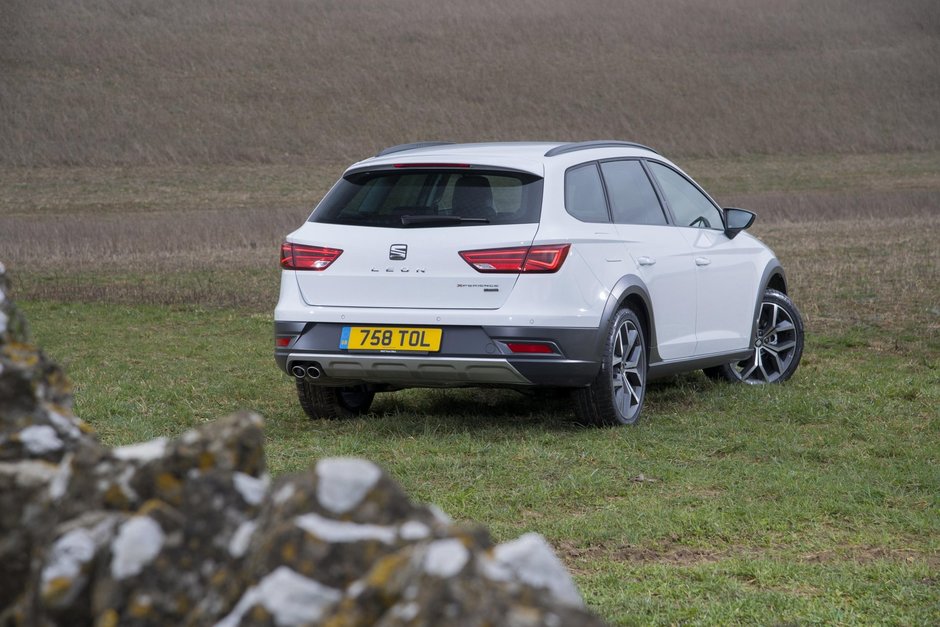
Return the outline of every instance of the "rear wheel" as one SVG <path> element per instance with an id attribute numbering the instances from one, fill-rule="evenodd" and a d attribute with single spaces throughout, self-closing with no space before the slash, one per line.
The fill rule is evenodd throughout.
<path id="1" fill-rule="evenodd" d="M 803 352 L 804 334 L 803 321 L 797 308 L 785 294 L 776 290 L 768 289 L 763 296 L 754 342 L 755 349 L 753 354 L 746 359 L 716 367 L 705 369 L 704 373 L 710 377 L 751 384 L 776 383 L 785 381 L 791 377 L 798 367 Z"/>
<path id="2" fill-rule="evenodd" d="M 647 373 L 647 360 L 644 330 L 637 315 L 629 308 L 620 310 L 614 317 L 609 328 L 600 371 L 590 386 L 575 390 L 574 397 L 576 414 L 583 423 L 605 426 L 634 424 L 640 416 L 645 396 Z"/>
<path id="3" fill-rule="evenodd" d="M 368 412 L 374 398 L 374 392 L 369 391 L 364 385 L 344 387 L 329 387 L 315 385 L 305 379 L 297 378 L 295 382 L 299 401 L 301 406 L 310 419 L 341 419 L 355 417 Z"/>

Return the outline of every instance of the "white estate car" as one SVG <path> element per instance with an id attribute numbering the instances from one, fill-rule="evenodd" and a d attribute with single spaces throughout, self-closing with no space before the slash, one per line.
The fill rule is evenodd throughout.
<path id="1" fill-rule="evenodd" d="M 672 162 L 645 146 L 618 140 L 572 143 L 544 142 L 460 144 L 425 142 L 392 147 L 349 167 L 307 220 L 281 247 L 281 291 L 275 314 L 275 355 L 278 366 L 294 377 L 301 406 L 311 418 L 335 418 L 367 413 L 375 393 L 414 387 L 488 386 L 532 389 L 536 386 L 571 389 L 578 419 L 599 425 L 633 424 L 641 413 L 648 379 L 699 368 L 716 377 L 752 383 L 785 381 L 796 371 L 803 349 L 803 326 L 799 312 L 788 297 L 784 270 L 769 248 L 743 231 L 752 224 L 755 214 L 739 209 L 722 209 Z"/>

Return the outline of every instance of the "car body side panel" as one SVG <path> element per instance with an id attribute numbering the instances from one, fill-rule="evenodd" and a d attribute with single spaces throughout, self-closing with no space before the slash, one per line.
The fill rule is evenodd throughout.
<path id="1" fill-rule="evenodd" d="M 679 229 L 688 241 L 693 255 L 695 272 L 697 276 L 697 295 L 698 307 L 695 319 L 697 341 L 695 355 L 706 355 L 746 349 L 749 345 L 751 334 L 751 320 L 754 295 L 759 293 L 761 273 L 769 258 L 769 254 L 762 254 L 767 248 L 746 233 L 730 239 L 720 230 L 684 227 Z"/>
<path id="2" fill-rule="evenodd" d="M 652 314 L 657 330 L 657 350 L 662 359 L 681 359 L 694 355 L 697 340 L 696 335 L 695 314 L 697 307 L 696 290 L 697 278 L 690 248 L 680 229 L 670 226 L 630 225 L 617 225 L 625 251 L 634 261 L 637 275 L 641 278 L 655 307 Z"/>

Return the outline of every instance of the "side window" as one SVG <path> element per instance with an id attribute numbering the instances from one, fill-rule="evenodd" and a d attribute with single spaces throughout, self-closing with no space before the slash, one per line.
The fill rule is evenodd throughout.
<path id="1" fill-rule="evenodd" d="M 568 213 L 579 220 L 586 222 L 598 223 L 610 221 L 603 189 L 596 163 L 593 162 L 568 169 L 565 175 L 565 207 Z"/>
<path id="2" fill-rule="evenodd" d="M 652 171 L 659 182 L 665 197 L 675 216 L 678 226 L 687 226 L 717 229 L 724 229 L 720 211 L 712 204 L 710 200 L 685 178 L 670 168 L 656 162 L 648 162 Z"/>
<path id="3" fill-rule="evenodd" d="M 609 196 L 614 222 L 620 224 L 665 225 L 666 219 L 653 187 L 640 162 L 636 160 L 602 162 L 601 168 Z"/>

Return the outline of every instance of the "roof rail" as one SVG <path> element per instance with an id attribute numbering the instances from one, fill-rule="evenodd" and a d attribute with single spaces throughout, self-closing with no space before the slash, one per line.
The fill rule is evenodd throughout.
<path id="1" fill-rule="evenodd" d="M 451 141 L 424 141 L 418 142 L 397 145 L 386 148 L 375 155 L 375 157 L 385 156 L 386 155 L 409 150 L 427 147 L 443 145 L 447 145 L 455 143 Z"/>
<path id="2" fill-rule="evenodd" d="M 644 145 L 632 142 L 613 140 L 594 140 L 590 141 L 575 142 L 559 145 L 547 151 L 544 156 L 551 157 L 572 152 L 597 148 L 616 147 L 630 147 L 648 150 L 654 153 L 659 154 L 656 150 Z"/>

